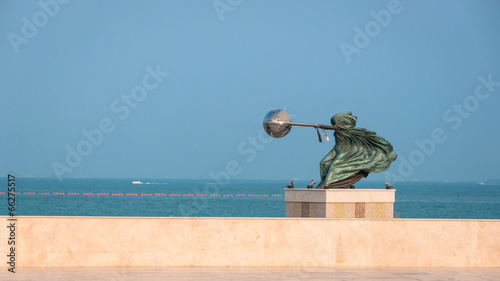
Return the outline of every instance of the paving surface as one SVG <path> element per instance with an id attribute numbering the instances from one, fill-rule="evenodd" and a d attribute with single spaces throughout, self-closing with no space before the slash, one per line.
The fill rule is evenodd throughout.
<path id="1" fill-rule="evenodd" d="M 4 267 L 0 272 L 0 280 L 78 280 L 107 280 L 121 281 L 136 280 L 144 281 L 149 280 L 426 280 L 500 280 L 500 268 L 365 268 L 294 268 L 272 267 L 81 267 L 77 268 L 67 267 L 29 267 L 25 268 L 16 268 L 15 274 L 9 272 Z"/>

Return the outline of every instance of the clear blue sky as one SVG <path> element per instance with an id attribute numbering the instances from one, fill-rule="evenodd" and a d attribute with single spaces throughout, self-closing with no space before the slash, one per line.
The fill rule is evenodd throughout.
<path id="1" fill-rule="evenodd" d="M 351 110 L 358 118 L 358 127 L 373 130 L 392 143 L 399 158 L 390 168 L 389 179 L 397 176 L 405 180 L 483 180 L 500 177 L 500 134 L 498 127 L 500 116 L 500 1 L 281 1 L 68 1 L 43 0 L 39 1 L 0 1 L 0 100 L 2 116 L 0 123 L 0 172 L 5 175 L 10 172 L 20 176 L 60 177 L 209 178 L 212 173 L 237 179 L 319 179 L 319 162 L 334 143 L 319 143 L 313 128 L 294 128 L 287 137 L 270 141 L 261 135 L 263 118 L 270 109 L 286 108 L 296 122 L 328 123 L 333 114 Z M 368 178 L 384 181 L 387 174 L 381 173 Z M 91 134 L 91 141 L 83 134 L 84 129 Z"/>

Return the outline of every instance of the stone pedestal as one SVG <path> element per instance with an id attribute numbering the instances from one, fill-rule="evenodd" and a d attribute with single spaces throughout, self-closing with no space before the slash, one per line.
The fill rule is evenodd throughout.
<path id="1" fill-rule="evenodd" d="M 336 218 L 393 218 L 393 205 L 395 201 L 395 189 L 285 189 L 286 217 Z"/>

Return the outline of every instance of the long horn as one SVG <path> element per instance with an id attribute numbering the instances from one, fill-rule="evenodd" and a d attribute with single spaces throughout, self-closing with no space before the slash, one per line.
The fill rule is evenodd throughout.
<path id="1" fill-rule="evenodd" d="M 304 123 L 298 123 L 290 122 L 289 124 L 293 126 L 307 127 L 311 127 L 318 128 L 326 130 L 337 130 L 341 129 L 337 126 L 325 125 L 320 124 Z"/>

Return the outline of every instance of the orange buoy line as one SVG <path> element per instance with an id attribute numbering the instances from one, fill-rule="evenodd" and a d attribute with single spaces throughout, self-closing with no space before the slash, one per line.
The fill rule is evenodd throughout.
<path id="1" fill-rule="evenodd" d="M 122 195 L 129 196 L 158 196 L 181 197 L 179 196 L 188 197 L 195 197 L 193 196 L 202 197 L 284 197 L 280 194 L 228 194 L 179 194 L 172 193 L 168 194 L 162 193 L 154 193 L 156 194 L 148 193 L 125 193 L 127 194 L 119 193 L 86 193 L 70 192 L 66 193 L 62 192 L 37 192 L 39 193 L 33 192 L 23 192 L 22 195 L 57 195 L 62 196 L 60 195 L 79 196 L 79 195 L 86 196 L 124 196 Z M 12 192 L 12 194 L 20 195 L 20 192 Z M 0 192 L 0 194 L 6 194 L 6 192 Z"/>

